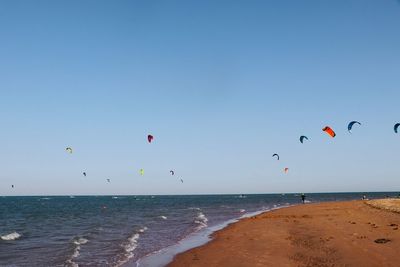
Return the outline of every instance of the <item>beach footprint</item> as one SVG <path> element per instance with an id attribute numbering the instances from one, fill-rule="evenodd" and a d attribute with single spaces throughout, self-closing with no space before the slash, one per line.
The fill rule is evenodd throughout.
<path id="1" fill-rule="evenodd" d="M 382 238 L 378 238 L 380 239 L 375 239 L 374 242 L 380 244 L 382 244 L 387 243 L 391 241 L 390 239 Z"/>
<path id="2" fill-rule="evenodd" d="M 193 260 L 197 260 L 195 261 L 199 260 L 201 259 L 199 259 L 197 254 L 194 254 L 192 261 Z"/>
<path id="3" fill-rule="evenodd" d="M 379 227 L 375 224 L 373 223 L 369 224 L 374 228 L 378 228 Z"/>

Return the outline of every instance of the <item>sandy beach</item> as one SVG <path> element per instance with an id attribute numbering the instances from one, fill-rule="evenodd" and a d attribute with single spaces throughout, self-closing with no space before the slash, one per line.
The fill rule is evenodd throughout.
<path id="1" fill-rule="evenodd" d="M 192 249 L 176 256 L 168 266 L 172 267 L 185 266 L 318 266 L 400 266 L 400 231 L 398 227 L 400 223 L 400 199 L 385 199 L 383 200 L 336 202 L 300 205 L 272 211 L 239 221 L 214 234 L 211 241 L 203 246 Z"/>

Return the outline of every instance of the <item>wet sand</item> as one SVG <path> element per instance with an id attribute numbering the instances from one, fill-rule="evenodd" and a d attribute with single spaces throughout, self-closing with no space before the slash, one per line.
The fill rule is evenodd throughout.
<path id="1" fill-rule="evenodd" d="M 335 202 L 301 205 L 268 212 L 249 218 L 241 220 L 215 233 L 212 241 L 200 247 L 195 248 L 176 256 L 168 266 L 172 267 L 185 266 L 275 266 L 316 266 L 320 267 L 337 266 L 400 266 L 400 213 L 391 211 L 400 205 L 400 200 L 385 202 L 385 200 L 377 201 L 361 201 Z M 391 204 L 390 210 L 386 209 Z"/>

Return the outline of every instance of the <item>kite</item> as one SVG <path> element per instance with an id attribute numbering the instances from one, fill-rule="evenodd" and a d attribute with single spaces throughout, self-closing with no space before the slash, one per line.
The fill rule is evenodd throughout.
<path id="1" fill-rule="evenodd" d="M 106 179 L 108 183 L 109 182 L 110 184 L 110 179 Z"/>
<path id="2" fill-rule="evenodd" d="M 67 147 L 66 150 L 68 153 L 72 154 L 73 151 L 71 147 Z"/>
<path id="3" fill-rule="evenodd" d="M 396 123 L 394 126 L 394 129 L 395 133 L 398 133 L 398 129 L 400 125 L 400 123 Z"/>
<path id="4" fill-rule="evenodd" d="M 142 175 L 143 177 L 144 173 L 144 169 L 140 169 L 139 173 L 140 171 L 140 175 Z"/>
<path id="5" fill-rule="evenodd" d="M 300 140 L 301 143 L 305 142 L 304 141 L 304 139 L 309 140 L 307 136 L 301 136 L 299 140 Z"/>
<path id="6" fill-rule="evenodd" d="M 83 172 L 83 174 L 86 178 L 86 172 Z"/>
<path id="7" fill-rule="evenodd" d="M 322 130 L 332 137 L 333 139 L 336 135 L 336 133 L 328 126 L 327 126 L 322 129 Z"/>
<path id="8" fill-rule="evenodd" d="M 290 168 L 285 167 L 287 168 L 284 168 L 284 172 L 287 173 L 288 173 L 289 169 Z"/>
<path id="9" fill-rule="evenodd" d="M 154 138 L 153 136 L 149 134 L 147 137 L 149 143 L 151 143 Z"/>
<path id="10" fill-rule="evenodd" d="M 172 170 L 170 170 L 171 175 L 174 175 L 174 171 Z"/>
<path id="11" fill-rule="evenodd" d="M 348 124 L 348 129 L 349 133 L 353 133 L 351 131 L 354 124 L 358 124 L 361 125 L 361 123 L 357 121 L 353 121 Z"/>
<path id="12" fill-rule="evenodd" d="M 279 155 L 275 153 L 275 154 L 272 155 L 272 157 L 276 156 L 278 161 L 280 159 Z"/>

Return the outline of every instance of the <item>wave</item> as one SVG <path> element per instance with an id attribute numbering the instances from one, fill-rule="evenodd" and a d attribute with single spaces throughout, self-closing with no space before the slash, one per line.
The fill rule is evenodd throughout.
<path id="1" fill-rule="evenodd" d="M 138 241 L 140 237 L 140 234 L 145 232 L 148 228 L 147 227 L 143 227 L 137 231 L 129 237 L 127 242 L 121 247 L 123 247 L 125 252 L 124 257 L 125 255 L 124 260 L 122 260 L 116 265 L 119 266 L 120 266 L 124 264 L 130 260 L 135 254 L 133 253 L 135 249 L 136 249 L 138 245 Z"/>
<path id="2" fill-rule="evenodd" d="M 208 226 L 207 224 L 208 220 L 208 218 L 201 212 L 199 212 L 196 217 L 194 222 L 197 224 L 198 224 L 197 230 L 199 230 Z"/>
<path id="3" fill-rule="evenodd" d="M 140 234 L 139 233 L 135 233 L 135 234 L 131 236 L 128 240 L 128 242 L 124 247 L 125 251 L 128 253 L 134 252 L 132 251 L 135 250 L 137 246 L 137 242 L 140 236 Z M 133 254 L 132 255 L 133 257 Z"/>
<path id="4" fill-rule="evenodd" d="M 246 211 L 245 209 L 240 209 L 239 212 L 242 213 Z"/>
<path id="5" fill-rule="evenodd" d="M 88 240 L 84 238 L 80 238 L 78 239 L 73 242 L 74 244 L 79 246 L 80 245 L 85 244 L 89 241 Z"/>
<path id="6" fill-rule="evenodd" d="M 21 234 L 20 234 L 16 232 L 12 232 L 12 233 L 6 235 L 0 236 L 0 239 L 6 241 L 10 241 L 18 239 L 21 237 Z"/>
<path id="7" fill-rule="evenodd" d="M 186 236 L 171 246 L 165 247 L 156 251 L 150 253 L 139 259 L 134 263 L 137 265 L 131 265 L 136 267 L 145 266 L 167 266 L 173 259 L 178 253 L 181 253 L 195 247 L 198 247 L 206 243 L 211 240 L 211 234 L 217 231 L 226 227 L 230 224 L 238 221 L 239 219 L 254 216 L 263 213 L 263 212 L 273 210 L 268 207 L 262 207 L 262 209 L 254 212 L 243 214 L 242 216 L 224 221 L 216 225 L 212 225 L 201 231 L 198 230 Z M 208 219 L 201 211 L 195 219 L 196 224 L 200 224 L 201 222 L 207 225 Z M 200 229 L 204 227 L 203 225 Z"/>
<path id="8" fill-rule="evenodd" d="M 145 232 L 148 228 L 146 227 L 144 227 L 140 229 L 139 232 L 141 233 Z"/>
<path id="9" fill-rule="evenodd" d="M 166 220 L 168 218 L 165 216 L 160 216 L 160 218 Z"/>
<path id="10" fill-rule="evenodd" d="M 81 245 L 86 244 L 88 241 L 89 240 L 81 237 L 78 237 L 73 239 L 72 244 L 74 245 L 74 249 L 72 254 L 70 258 L 66 261 L 67 266 L 78 267 L 79 265 L 73 260 L 76 258 L 80 255 Z"/>

